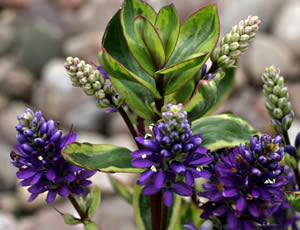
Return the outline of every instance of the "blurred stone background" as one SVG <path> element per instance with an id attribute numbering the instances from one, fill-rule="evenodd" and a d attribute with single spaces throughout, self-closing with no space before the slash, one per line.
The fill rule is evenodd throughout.
<path id="1" fill-rule="evenodd" d="M 53 208 L 68 212 L 74 212 L 68 204 L 61 200 L 51 206 L 45 206 L 44 198 L 39 199 L 31 204 L 26 202 L 28 196 L 27 191 L 18 187 L 15 175 L 15 170 L 10 164 L 9 153 L 16 143 L 15 134 L 16 116 L 28 107 L 41 110 L 48 119 L 54 119 L 60 122 L 61 127 L 67 130 L 73 125 L 79 136 L 79 141 L 88 141 L 94 143 L 115 143 L 134 149 L 135 147 L 120 117 L 116 114 L 107 114 L 96 107 L 95 100 L 86 96 L 79 89 L 73 88 L 63 66 L 65 56 L 77 56 L 91 63 L 97 63 L 97 53 L 100 48 L 100 41 L 106 25 L 110 18 L 120 6 L 122 0 L 0 0 L 0 165 L 0 230 L 55 230 L 82 229 L 82 227 L 71 227 L 64 225 L 61 217 Z M 260 131 L 271 132 L 268 122 L 269 118 L 264 108 L 260 77 L 265 67 L 274 64 L 279 67 L 286 80 L 296 115 L 294 127 L 291 131 L 292 139 L 300 128 L 300 6 L 300 0 L 245 0 L 241 1 L 231 0 L 221 0 L 218 2 L 223 34 L 231 30 L 231 26 L 250 15 L 259 15 L 263 22 L 257 38 L 251 47 L 241 59 L 240 67 L 237 72 L 235 89 L 231 97 L 217 112 L 231 111 L 250 121 Z M 128 230 L 135 229 L 133 210 L 126 202 L 115 196 L 105 175 L 97 173 L 93 180 L 102 187 L 103 200 L 97 215 L 97 221 L 102 229 L 109 230 L 117 229 Z M 202 6 L 216 1 L 204 0 L 147 0 L 157 9 L 166 4 L 175 3 L 182 21 Z M 134 177 L 130 175 L 115 175 L 127 183 L 134 183 Z"/>

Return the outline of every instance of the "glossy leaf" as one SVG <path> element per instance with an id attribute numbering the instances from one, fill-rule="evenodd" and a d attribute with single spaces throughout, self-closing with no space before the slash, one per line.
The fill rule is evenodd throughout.
<path id="1" fill-rule="evenodd" d="M 146 18 L 142 16 L 138 16 L 135 20 L 134 22 L 135 30 L 137 34 L 137 37 L 141 39 L 140 40 L 144 42 L 152 58 L 153 64 L 154 62 L 155 69 L 159 69 L 165 64 L 166 60 L 166 55 L 164 46 L 160 37 L 156 29 L 152 23 Z"/>
<path id="2" fill-rule="evenodd" d="M 225 76 L 217 85 L 217 96 L 215 105 L 204 115 L 208 115 L 214 112 L 230 95 L 234 88 L 235 78 L 235 69 L 231 68 L 229 69 L 225 69 Z"/>
<path id="3" fill-rule="evenodd" d="M 198 53 L 196 57 L 192 57 L 180 63 L 170 66 L 164 67 L 165 68 L 156 72 L 158 74 L 165 74 L 177 72 L 182 72 L 190 69 L 199 65 L 200 65 L 204 64 L 207 59 L 207 54 L 205 53 Z"/>
<path id="4" fill-rule="evenodd" d="M 192 123 L 192 128 L 193 134 L 203 134 L 203 145 L 211 150 L 214 150 L 226 147 L 232 147 L 244 143 L 249 142 L 251 137 L 260 133 L 256 130 L 244 120 L 237 116 L 229 113 L 223 114 L 201 118 L 197 120 Z"/>
<path id="5" fill-rule="evenodd" d="M 175 8 L 173 4 L 172 4 L 160 9 L 160 10 L 157 16 L 155 24 L 159 31 L 159 33 L 164 45 L 166 53 L 166 58 L 168 59 L 171 55 L 176 45 L 179 34 L 180 28 L 180 21 L 177 13 Z"/>
<path id="6" fill-rule="evenodd" d="M 116 193 L 117 193 L 130 204 L 134 203 L 133 202 L 133 188 L 128 185 L 123 184 L 123 183 L 112 176 L 108 175 L 108 177 L 113 188 Z"/>
<path id="7" fill-rule="evenodd" d="M 122 31 L 122 28 L 120 20 L 120 9 L 114 16 L 108 24 L 102 40 L 102 46 L 113 60 L 119 64 L 123 68 L 126 75 L 125 77 L 126 79 L 138 82 L 145 87 L 151 92 L 152 92 L 154 96 L 159 97 L 159 93 L 157 91 L 155 87 L 155 83 L 154 79 L 141 68 L 136 61 L 134 57 L 131 53 L 128 47 Z M 111 72 L 110 74 L 114 77 L 118 77 L 118 73 L 114 74 Z M 105 67 L 102 66 L 104 69 L 106 71 Z M 113 69 L 108 71 L 113 71 Z"/>
<path id="8" fill-rule="evenodd" d="M 136 17 L 141 15 L 145 17 L 153 24 L 155 23 L 156 15 L 155 11 L 146 3 L 140 0 L 125 0 L 121 12 L 121 22 L 125 38 L 131 52 L 137 61 L 144 70 L 152 76 L 155 70 L 155 68 L 151 56 L 146 47 L 143 43 L 137 36 L 135 32 L 134 25 L 134 21 Z"/>
<path id="9" fill-rule="evenodd" d="M 152 96 L 147 89 L 138 83 L 131 80 L 128 76 L 125 70 L 117 63 L 113 60 L 107 52 L 103 51 L 98 54 L 100 64 L 104 69 L 107 73 L 111 75 L 111 81 L 113 85 L 122 96 L 124 97 L 126 102 L 132 110 L 136 112 L 137 114 L 145 119 L 151 119 L 153 115 L 153 112 L 149 105 L 148 107 L 146 103 L 150 104 L 154 100 Z M 115 71 L 118 70 L 118 72 Z"/>
<path id="10" fill-rule="evenodd" d="M 76 142 L 69 145 L 62 151 L 64 158 L 73 164 L 77 165 L 77 166 L 91 170 L 98 170 L 104 172 L 120 172 L 137 173 L 142 171 L 136 168 L 132 167 L 131 162 L 132 158 L 130 155 L 131 151 L 125 148 L 112 145 L 102 144 L 104 145 L 96 144 L 83 143 L 81 144 Z"/>
<path id="11" fill-rule="evenodd" d="M 90 221 L 91 222 L 88 222 L 84 224 L 85 230 L 99 230 L 99 229 L 98 225 L 94 222 Z"/>
<path id="12" fill-rule="evenodd" d="M 81 221 L 77 218 L 70 214 L 62 214 L 64 218 L 64 223 L 70 225 L 74 225 L 81 224 Z"/>
<path id="13" fill-rule="evenodd" d="M 90 194 L 89 195 L 87 202 L 88 212 L 88 217 L 91 219 L 96 213 L 98 207 L 99 207 L 101 199 L 101 191 L 99 187 L 95 185 L 92 190 Z"/>
<path id="14" fill-rule="evenodd" d="M 190 81 L 183 87 L 174 93 L 170 95 L 169 96 L 168 98 L 171 103 L 172 100 L 172 104 L 177 104 L 182 103 L 184 105 L 189 101 L 193 94 L 194 88 L 195 90 L 195 85 L 194 81 Z"/>
<path id="15" fill-rule="evenodd" d="M 300 192 L 286 192 L 286 198 L 289 204 L 294 211 L 300 212 Z"/>
<path id="16" fill-rule="evenodd" d="M 204 221 L 204 220 L 200 218 L 201 212 L 201 210 L 192 203 L 185 203 L 181 209 L 180 212 L 180 217 L 176 226 L 176 230 L 181 230 L 183 229 L 183 225 L 193 223 L 198 229 Z"/>
<path id="17" fill-rule="evenodd" d="M 185 106 L 185 109 L 188 113 L 188 119 L 191 121 L 201 117 L 206 113 L 214 106 L 216 102 L 217 92 L 217 87 L 214 80 L 200 80 L 198 84 L 198 86 L 190 100 Z"/>
<path id="18" fill-rule="evenodd" d="M 140 186 L 135 186 L 133 203 L 137 226 L 139 230 L 152 230 L 152 229 L 151 204 L 150 205 L 151 197 L 149 196 L 143 195 L 141 191 L 142 191 L 142 187 Z M 179 218 L 180 213 L 179 211 L 181 206 L 181 202 L 182 198 L 178 195 L 174 195 L 174 201 L 172 205 L 169 209 L 168 216 L 168 224 L 167 229 L 170 230 L 174 230 L 176 225 Z"/>
<path id="19" fill-rule="evenodd" d="M 186 21 L 182 26 L 180 32 L 176 47 L 172 55 L 168 61 L 165 67 L 166 68 L 173 66 L 186 61 L 193 58 L 200 56 L 204 53 L 208 54 L 201 63 L 197 66 L 188 71 L 185 71 L 177 73 L 170 73 L 165 76 L 165 85 L 167 85 L 166 94 L 169 94 L 184 86 L 186 82 L 190 81 L 194 76 L 198 72 L 199 72 L 202 66 L 206 61 L 209 55 L 213 50 L 217 43 L 219 35 L 219 20 L 216 5 L 211 5 L 201 9 L 189 18 Z M 173 79 L 181 79 L 179 81 Z"/>

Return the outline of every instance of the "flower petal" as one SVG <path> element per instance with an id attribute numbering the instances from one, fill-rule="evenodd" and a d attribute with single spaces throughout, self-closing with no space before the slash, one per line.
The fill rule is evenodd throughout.
<path id="1" fill-rule="evenodd" d="M 161 189 L 163 187 L 165 180 L 165 175 L 163 171 L 161 171 L 163 170 L 159 171 L 156 175 L 154 179 L 154 184 L 157 189 Z"/>
<path id="2" fill-rule="evenodd" d="M 145 186 L 142 191 L 143 194 L 146 195 L 152 195 L 160 191 L 160 189 L 158 189 L 155 187 L 153 182 L 151 182 L 146 185 Z"/>
<path id="3" fill-rule="evenodd" d="M 237 189 L 233 188 L 225 188 L 223 194 L 224 197 L 234 197 L 238 195 L 239 193 Z"/>
<path id="4" fill-rule="evenodd" d="M 142 173 L 141 174 L 138 180 L 139 183 L 143 183 L 151 177 L 154 173 L 154 170 L 153 172 L 150 168 L 149 170 L 147 170 Z"/>
<path id="5" fill-rule="evenodd" d="M 255 204 L 254 203 L 250 203 L 248 206 L 248 210 L 252 216 L 257 217 L 261 216 L 260 215 L 259 210 Z"/>
<path id="6" fill-rule="evenodd" d="M 144 153 L 147 157 L 148 156 L 152 155 L 152 151 L 148 150 L 141 149 L 143 150 L 138 150 L 134 152 L 131 153 L 131 156 L 135 158 L 142 158 L 142 156 Z"/>
<path id="7" fill-rule="evenodd" d="M 148 149 L 152 151 L 159 152 L 160 148 L 158 144 L 152 140 L 143 138 L 144 137 L 136 137 L 136 141 Z"/>
<path id="8" fill-rule="evenodd" d="M 245 198 L 243 197 L 245 196 L 240 196 L 240 198 L 238 199 L 236 203 L 236 207 L 239 212 L 242 212 L 245 208 L 247 204 L 247 202 Z"/>
<path id="9" fill-rule="evenodd" d="M 238 219 L 237 218 L 234 214 L 235 213 L 230 212 L 227 216 L 227 224 L 230 228 L 231 229 L 235 230 L 239 229 L 238 223 Z"/>
<path id="10" fill-rule="evenodd" d="M 180 183 L 175 183 L 173 189 L 174 187 L 174 191 L 178 194 L 182 196 L 191 196 L 193 193 L 192 189 L 189 186 L 182 182 L 178 182 Z"/>
<path id="11" fill-rule="evenodd" d="M 174 196 L 172 191 L 170 189 L 166 189 L 165 191 L 164 189 L 163 196 L 163 200 L 165 205 L 169 207 L 170 206 L 172 205 L 173 201 L 173 196 Z"/>
<path id="12" fill-rule="evenodd" d="M 29 169 L 23 169 L 25 170 L 18 171 L 16 174 L 19 179 L 27 179 L 35 175 L 37 172 Z"/>
<path id="13" fill-rule="evenodd" d="M 33 176 L 31 181 L 30 184 L 34 185 L 40 182 L 40 180 L 43 174 L 41 173 L 35 173 L 37 174 Z"/>
<path id="14" fill-rule="evenodd" d="M 194 184 L 194 177 L 192 173 L 188 170 L 187 170 L 185 174 L 185 178 L 187 183 L 189 186 L 193 186 Z"/>
<path id="15" fill-rule="evenodd" d="M 199 158 L 190 162 L 189 161 L 189 165 L 203 165 L 208 164 L 212 162 L 214 158 L 211 156 L 203 156 Z"/>
<path id="16" fill-rule="evenodd" d="M 54 169 L 53 168 L 49 168 L 45 175 L 46 176 L 48 180 L 53 181 L 54 181 L 56 177 L 56 173 Z"/>
<path id="17" fill-rule="evenodd" d="M 48 193 L 46 201 L 48 202 L 46 203 L 50 203 L 54 202 L 54 201 L 56 197 L 56 191 L 54 190 L 50 190 Z"/>
<path id="18" fill-rule="evenodd" d="M 136 159 L 134 159 L 131 161 L 132 165 L 133 166 L 137 168 L 146 168 L 150 167 L 154 164 L 151 160 L 138 158 Z"/>
<path id="19" fill-rule="evenodd" d="M 70 191 L 67 185 L 65 184 L 63 184 L 59 190 L 58 192 L 60 196 L 64 197 L 68 197 L 70 193 Z"/>
<path id="20" fill-rule="evenodd" d="M 27 201 L 30 202 L 34 201 L 40 193 L 32 193 Z"/>

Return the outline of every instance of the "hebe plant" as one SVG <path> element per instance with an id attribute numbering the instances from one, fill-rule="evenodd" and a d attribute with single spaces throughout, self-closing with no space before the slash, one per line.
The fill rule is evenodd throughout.
<path id="1" fill-rule="evenodd" d="M 99 66 L 95 66 L 75 57 L 67 57 L 65 66 L 73 85 L 81 88 L 86 94 L 97 98 L 97 106 L 110 112 L 118 112 L 123 118 L 136 144 L 136 149 L 132 150 L 117 145 L 77 143 L 74 131 L 64 135 L 54 121 L 45 119 L 40 111 L 34 112 L 28 109 L 18 117 L 16 150 L 11 153 L 12 162 L 19 170 L 17 174 L 21 186 L 29 186 L 28 191 L 32 194 L 28 201 L 33 201 L 39 194 L 47 192 L 47 203 L 53 202 L 57 195 L 68 198 L 78 213 L 79 217 L 62 213 L 66 224 L 74 225 L 83 224 L 86 230 L 100 229 L 92 219 L 100 202 L 100 190 L 95 186 L 91 191 L 86 187 L 92 183 L 87 179 L 95 173 L 136 173 L 137 182 L 134 188 L 124 185 L 114 178 L 109 177 L 116 192 L 134 207 L 137 227 L 141 230 L 218 229 L 244 230 L 259 229 L 298 229 L 296 212 L 300 210 L 300 196 L 298 190 L 300 183 L 298 164 L 300 156 L 300 133 L 293 146 L 289 141 L 288 130 L 292 125 L 294 114 L 283 78 L 274 66 L 268 67 L 262 77 L 266 108 L 270 115 L 272 126 L 277 134 L 273 137 L 259 132 L 240 117 L 230 113 L 210 115 L 228 97 L 233 87 L 235 70 L 238 66 L 238 59 L 254 39 L 261 23 L 258 17 L 251 16 L 235 25 L 229 33 L 224 36 L 217 47 L 220 28 L 216 5 L 210 5 L 199 10 L 181 25 L 174 5 L 167 5 L 157 13 L 146 3 L 141 0 L 125 0 L 121 8 L 112 18 L 107 27 L 102 40 L 102 48 L 99 53 Z M 197 178 L 206 179 L 198 183 Z"/>

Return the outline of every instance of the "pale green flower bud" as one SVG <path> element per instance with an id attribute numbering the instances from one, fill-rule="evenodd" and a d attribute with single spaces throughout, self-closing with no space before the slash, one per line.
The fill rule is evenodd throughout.
<path id="1" fill-rule="evenodd" d="M 250 42 L 254 39 L 259 28 L 260 21 L 257 16 L 249 17 L 245 20 L 240 21 L 238 25 L 233 26 L 231 32 L 225 35 L 221 41 L 220 47 L 215 49 L 211 56 L 211 60 L 216 63 L 217 63 L 218 67 L 225 68 L 234 67 L 236 64 L 238 59 L 244 51 L 248 49 Z"/>
<path id="2" fill-rule="evenodd" d="M 80 58 L 67 57 L 64 66 L 68 73 L 72 82 L 73 86 L 82 88 L 83 91 L 89 96 L 94 96 L 99 99 L 98 106 L 102 108 L 106 108 L 112 106 L 119 107 L 123 99 L 118 97 L 118 100 L 112 98 L 117 94 L 112 85 L 109 79 L 106 78 L 95 66 L 88 64 L 83 60 L 78 59 Z"/>
<path id="3" fill-rule="evenodd" d="M 288 91 L 287 87 L 285 87 L 284 82 L 284 78 L 280 74 L 280 70 L 275 68 L 276 67 L 272 66 L 267 68 L 262 77 L 262 81 L 264 82 L 263 91 L 266 98 L 265 106 L 269 113 L 272 119 L 272 126 L 276 131 L 281 133 L 286 131 L 290 128 L 293 121 L 294 116 L 294 112 L 292 110 L 292 106 L 289 100 Z"/>
<path id="4" fill-rule="evenodd" d="M 108 99 L 105 98 L 103 99 L 98 100 L 97 105 L 98 107 L 103 108 L 107 108 L 111 106 L 111 104 Z"/>

